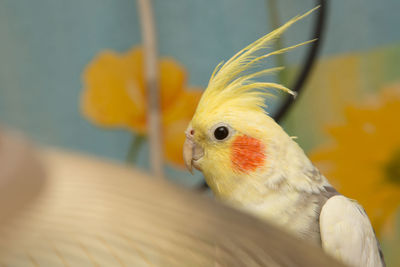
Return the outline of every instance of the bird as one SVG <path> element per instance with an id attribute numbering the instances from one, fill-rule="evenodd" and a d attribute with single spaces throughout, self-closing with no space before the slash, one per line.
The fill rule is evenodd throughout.
<path id="1" fill-rule="evenodd" d="M 281 71 L 283 67 L 274 67 L 260 70 L 263 61 L 271 56 L 283 53 L 315 40 L 308 41 L 267 53 L 262 53 L 292 25 L 307 16 L 317 8 L 315 8 L 301 15 L 294 17 L 286 23 L 242 49 L 228 60 L 217 65 L 211 76 L 206 89 L 203 93 L 195 112 L 185 132 L 186 138 L 183 147 L 184 162 L 189 171 L 193 172 L 193 168 L 202 172 L 206 181 L 216 198 L 227 204 L 271 223 L 300 238 L 317 244 L 328 254 L 350 266 L 385 266 L 383 255 L 374 231 L 366 212 L 358 202 L 339 193 L 312 163 L 300 146 L 296 143 L 295 138 L 288 135 L 282 128 L 266 111 L 266 99 L 272 95 L 271 88 L 295 95 L 290 89 L 278 83 L 258 81 L 257 78 Z"/>

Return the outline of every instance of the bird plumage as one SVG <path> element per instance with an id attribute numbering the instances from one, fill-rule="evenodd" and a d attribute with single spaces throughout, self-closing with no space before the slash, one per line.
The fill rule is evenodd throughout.
<path id="1" fill-rule="evenodd" d="M 293 24 L 311 13 L 314 9 L 301 16 L 297 16 L 279 28 L 254 42 L 240 51 L 225 63 L 220 63 L 212 74 L 208 86 L 201 99 L 191 122 L 186 132 L 187 139 L 184 146 L 184 155 L 185 163 L 190 170 L 194 167 L 202 171 L 206 180 L 216 197 L 237 208 L 269 221 L 298 236 L 321 245 L 327 252 L 347 263 L 357 266 L 380 266 L 384 264 L 380 257 L 380 251 L 371 225 L 365 213 L 358 213 L 360 206 L 337 192 L 314 166 L 299 146 L 265 111 L 265 98 L 270 95 L 269 89 L 277 89 L 293 94 L 291 90 L 279 84 L 270 82 L 256 82 L 255 78 L 278 71 L 281 67 L 251 72 L 263 60 L 273 55 L 286 52 L 310 41 L 258 56 L 260 51 L 266 48 L 288 28 Z M 353 249 L 347 249 L 351 245 Z"/>
<path id="2" fill-rule="evenodd" d="M 338 195 L 329 199 L 323 207 L 320 216 L 320 228 L 322 244 L 323 249 L 329 254 L 352 266 L 363 266 L 367 267 L 384 266 L 383 256 L 380 247 L 365 210 L 355 201 L 347 198 L 341 195 Z"/>

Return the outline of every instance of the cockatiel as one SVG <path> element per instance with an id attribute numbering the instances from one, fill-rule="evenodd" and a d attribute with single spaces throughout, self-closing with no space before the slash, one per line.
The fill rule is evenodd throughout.
<path id="1" fill-rule="evenodd" d="M 259 56 L 260 50 L 264 49 L 294 23 L 309 14 L 313 10 L 294 18 L 279 28 L 254 42 L 240 51 L 225 63 L 220 63 L 214 71 L 198 105 L 195 113 L 187 129 L 183 153 L 187 168 L 191 171 L 193 167 L 201 171 L 216 197 L 235 207 L 251 213 L 277 225 L 302 238 L 320 244 L 325 251 L 350 266 L 385 266 L 383 256 L 369 220 L 364 210 L 357 202 L 339 194 L 313 165 L 299 146 L 265 111 L 264 101 L 269 88 L 279 89 L 293 94 L 290 90 L 280 84 L 254 81 L 257 77 L 278 71 L 282 68 L 272 68 L 259 71 L 250 71 L 264 59 L 276 54 L 282 53 L 302 44 L 286 48 Z"/>

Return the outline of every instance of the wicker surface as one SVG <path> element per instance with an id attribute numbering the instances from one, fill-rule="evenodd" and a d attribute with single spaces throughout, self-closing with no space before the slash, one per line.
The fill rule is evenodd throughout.
<path id="1" fill-rule="evenodd" d="M 191 191 L 148 177 L 140 171 L 110 162 L 74 153 L 45 149 L 35 151 L 20 138 L 5 138 L 4 133 L 0 139 L 0 266 L 181 266 L 341 266 L 334 263 L 317 248 L 294 239 L 290 236 L 251 217 L 226 207 L 206 197 L 197 195 Z"/>

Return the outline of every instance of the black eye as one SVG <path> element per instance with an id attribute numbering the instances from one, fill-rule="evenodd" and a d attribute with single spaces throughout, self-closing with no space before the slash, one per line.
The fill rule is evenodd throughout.
<path id="1" fill-rule="evenodd" d="M 222 140 L 226 138 L 229 134 L 229 131 L 227 127 L 225 126 L 221 126 L 217 128 L 216 128 L 214 132 L 214 137 L 218 140 Z"/>

